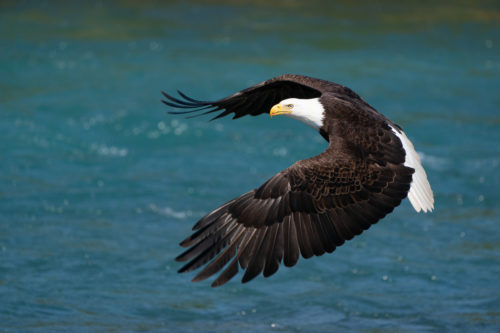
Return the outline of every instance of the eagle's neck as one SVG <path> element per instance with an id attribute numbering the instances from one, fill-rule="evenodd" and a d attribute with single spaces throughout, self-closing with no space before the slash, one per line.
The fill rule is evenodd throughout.
<path id="1" fill-rule="evenodd" d="M 311 99 L 300 99 L 300 104 L 296 105 L 293 111 L 289 116 L 302 122 L 310 126 L 318 131 L 323 127 L 324 119 L 325 115 L 323 106 L 319 100 L 319 98 L 313 98 Z"/>

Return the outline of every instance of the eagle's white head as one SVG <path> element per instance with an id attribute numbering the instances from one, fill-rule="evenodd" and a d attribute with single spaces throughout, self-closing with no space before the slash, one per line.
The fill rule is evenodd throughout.
<path id="1" fill-rule="evenodd" d="M 324 112 L 324 108 L 318 98 L 306 99 L 290 98 L 281 101 L 281 102 L 273 106 L 270 111 L 270 116 L 272 117 L 276 115 L 285 115 L 294 118 L 303 122 L 317 130 L 318 130 L 323 126 Z"/>

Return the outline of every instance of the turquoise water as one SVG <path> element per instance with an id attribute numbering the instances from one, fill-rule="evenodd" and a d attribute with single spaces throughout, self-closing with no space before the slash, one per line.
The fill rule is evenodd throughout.
<path id="1" fill-rule="evenodd" d="M 292 332 L 411 332 L 474 331 L 497 332 L 500 328 L 500 205 L 500 52 L 500 7 L 497 2 L 443 2 L 439 4 L 368 2 L 355 6 L 348 2 L 253 1 L 251 6 L 232 1 L 164 2 L 94 2 L 66 4 L 55 2 L 1 2 L 0 6 L 0 331 L 103 331 L 242 332 L 263 331 Z M 187 119 L 168 115 L 159 92 L 179 89 L 199 99 L 216 99 L 281 73 L 296 73 L 319 77 L 349 86 L 377 109 L 402 126 L 419 151 L 437 200 L 433 214 L 416 214 L 407 200 L 383 221 L 330 255 L 300 261 L 294 269 L 282 268 L 269 279 L 260 278 L 241 286 L 240 275 L 223 287 L 211 290 L 209 282 L 189 283 L 193 275 L 179 275 L 173 258 L 182 250 L 178 245 L 198 218 L 224 202 L 255 187 L 296 160 L 317 154 L 326 148 L 321 136 L 295 120 L 263 117 L 208 122 L 205 118 Z"/>

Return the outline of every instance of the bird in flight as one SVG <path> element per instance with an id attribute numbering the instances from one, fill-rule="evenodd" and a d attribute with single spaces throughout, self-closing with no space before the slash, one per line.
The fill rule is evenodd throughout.
<path id="1" fill-rule="evenodd" d="M 288 268 L 296 264 L 300 256 L 307 258 L 333 252 L 338 246 L 358 235 L 391 212 L 407 197 L 416 211 L 428 212 L 434 209 L 433 193 L 414 147 L 401 128 L 377 111 L 347 87 L 328 81 L 300 75 L 285 74 L 268 80 L 216 101 L 202 101 L 191 98 L 179 91 L 178 98 L 163 92 L 166 106 L 181 109 L 169 113 L 193 116 L 217 113 L 213 120 L 232 114 L 234 119 L 247 115 L 253 116 L 269 113 L 271 117 L 283 115 L 302 121 L 317 131 L 330 145 L 319 155 L 299 161 L 272 177 L 259 187 L 227 202 L 206 215 L 194 225 L 192 234 L 179 244 L 187 249 L 175 259 L 186 263 L 178 272 L 189 272 L 204 266 L 191 281 L 201 281 L 219 272 L 211 287 L 223 285 L 238 273 L 240 267 L 244 272 L 242 283 L 248 282 L 263 272 L 264 278 L 275 274 L 282 261 Z"/>

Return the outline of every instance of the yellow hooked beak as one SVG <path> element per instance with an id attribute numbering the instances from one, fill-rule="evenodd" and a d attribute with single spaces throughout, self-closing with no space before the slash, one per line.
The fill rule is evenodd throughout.
<path id="1" fill-rule="evenodd" d="M 285 106 L 280 104 L 276 104 L 271 108 L 270 113 L 269 113 L 271 117 L 279 115 L 288 114 L 292 113 L 291 112 L 291 110 Z"/>

